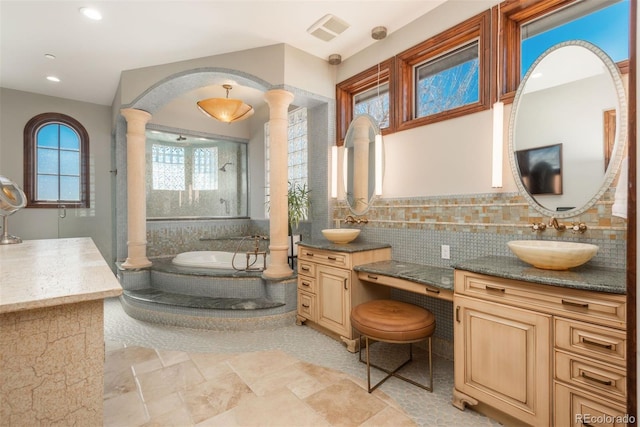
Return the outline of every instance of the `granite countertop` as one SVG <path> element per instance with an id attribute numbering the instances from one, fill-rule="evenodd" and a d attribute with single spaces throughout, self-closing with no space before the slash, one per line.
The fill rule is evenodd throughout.
<path id="1" fill-rule="evenodd" d="M 336 244 L 324 239 L 317 239 L 319 240 L 303 241 L 297 242 L 298 246 L 317 249 L 334 251 L 339 252 L 351 253 L 386 248 L 390 248 L 391 244 L 373 243 L 355 240 L 353 242 L 346 244 Z"/>
<path id="2" fill-rule="evenodd" d="M 432 266 L 391 260 L 386 261 L 381 261 L 354 266 L 355 271 L 368 273 L 388 276 L 407 280 L 426 285 L 430 285 L 437 288 L 454 291 L 454 270 L 450 268 Z"/>
<path id="3" fill-rule="evenodd" d="M 20 244 L 0 245 L 0 314 L 94 300 L 120 295 L 122 289 L 117 279 L 90 238 L 70 238 L 66 239 L 28 240 Z"/>
<path id="4" fill-rule="evenodd" d="M 453 263 L 452 268 L 509 279 L 513 279 L 554 286 L 592 291 L 620 294 L 626 294 L 626 271 L 622 269 L 617 269 L 593 266 L 588 263 L 576 268 L 563 271 L 545 270 L 536 268 L 514 257 L 502 256 L 487 256 Z"/>

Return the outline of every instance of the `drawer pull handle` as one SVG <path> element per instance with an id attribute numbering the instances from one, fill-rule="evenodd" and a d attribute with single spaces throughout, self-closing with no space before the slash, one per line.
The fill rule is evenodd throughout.
<path id="1" fill-rule="evenodd" d="M 563 299 L 562 300 L 562 304 L 565 305 L 582 308 L 588 308 L 589 306 L 589 304 L 587 303 L 579 302 Z"/>
<path id="2" fill-rule="evenodd" d="M 456 310 L 455 314 L 456 322 L 460 323 L 460 315 L 459 317 L 460 310 L 460 306 L 456 306 Z"/>
<path id="3" fill-rule="evenodd" d="M 348 290 L 347 282 L 348 280 L 346 277 L 344 280 L 344 290 Z"/>
<path id="4" fill-rule="evenodd" d="M 302 304 L 302 307 L 305 308 L 310 308 L 310 306 L 306 304 Z"/>
<path id="5" fill-rule="evenodd" d="M 595 346 L 609 350 L 613 350 L 613 345 L 611 344 L 606 344 L 594 341 L 591 340 L 586 338 L 582 338 L 582 342 L 585 344 Z"/>
<path id="6" fill-rule="evenodd" d="M 306 282 L 305 283 L 303 280 L 302 285 L 308 287 L 310 286 L 310 283 Z"/>
<path id="7" fill-rule="evenodd" d="M 310 268 L 306 266 L 301 266 L 301 268 L 300 266 L 301 270 L 306 271 L 310 271 Z"/>
<path id="8" fill-rule="evenodd" d="M 367 277 L 368 279 L 377 280 L 378 280 L 378 277 L 374 275 L 368 274 Z"/>
<path id="9" fill-rule="evenodd" d="M 428 288 L 430 287 L 425 287 L 425 290 L 428 294 L 429 292 L 432 293 L 439 294 L 440 292 L 440 290 L 436 289 Z"/>
<path id="10" fill-rule="evenodd" d="M 605 386 L 610 386 L 614 383 L 610 380 L 603 380 L 596 378 L 590 376 L 584 372 L 581 372 L 581 377 L 588 380 L 596 382 Z"/>
<path id="11" fill-rule="evenodd" d="M 335 261 L 338 259 L 334 256 L 328 256 L 328 258 L 327 256 L 328 260 Z"/>
<path id="12" fill-rule="evenodd" d="M 305 252 L 305 255 L 311 257 L 315 256 L 314 255 L 313 253 L 309 252 Z"/>
<path id="13" fill-rule="evenodd" d="M 505 292 L 505 288 L 501 288 L 487 285 L 486 284 L 485 289 L 488 291 L 502 292 L 503 293 Z"/>

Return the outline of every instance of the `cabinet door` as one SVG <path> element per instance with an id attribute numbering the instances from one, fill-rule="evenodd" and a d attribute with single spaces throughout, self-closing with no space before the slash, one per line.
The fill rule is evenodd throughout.
<path id="1" fill-rule="evenodd" d="M 520 420 L 532 425 L 547 426 L 550 422 L 551 383 L 550 366 L 551 344 L 550 342 L 551 316 L 509 306 L 456 295 L 454 299 L 455 311 L 454 334 L 454 347 L 455 389 Z"/>
<path id="2" fill-rule="evenodd" d="M 571 427 L 598 426 L 621 427 L 631 424 L 630 416 L 625 414 L 625 407 L 619 404 L 615 404 L 608 400 L 571 387 L 556 383 L 555 388 L 555 396 L 554 425 L 559 427 L 563 426 Z"/>
<path id="3" fill-rule="evenodd" d="M 317 267 L 317 278 L 316 285 L 318 302 L 317 323 L 336 333 L 351 339 L 350 312 L 350 291 L 351 283 L 349 270 L 345 270 L 319 265 Z"/>

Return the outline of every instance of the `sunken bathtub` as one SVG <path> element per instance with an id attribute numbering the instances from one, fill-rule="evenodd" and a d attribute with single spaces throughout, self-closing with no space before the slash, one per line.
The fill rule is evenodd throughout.
<path id="1" fill-rule="evenodd" d="M 263 270 L 265 265 L 269 263 L 269 257 L 252 253 L 247 254 L 243 252 L 236 253 L 219 251 L 192 251 L 180 253 L 171 260 L 173 264 L 180 267 L 195 268 L 200 268 L 243 271 L 244 270 Z"/>
<path id="2" fill-rule="evenodd" d="M 246 270 L 247 258 L 245 252 L 239 252 L 234 259 L 233 253 L 214 251 L 182 252 L 175 257 L 152 259 L 152 265 L 149 269 L 134 270 L 118 269 L 118 276 L 124 292 L 120 298 L 125 312 L 130 316 L 139 320 L 173 326 L 229 331 L 270 329 L 295 324 L 295 315 L 297 307 L 296 276 L 275 280 L 262 277 L 263 258 L 260 254 L 257 263 L 253 253 L 249 260 L 250 269 Z"/>

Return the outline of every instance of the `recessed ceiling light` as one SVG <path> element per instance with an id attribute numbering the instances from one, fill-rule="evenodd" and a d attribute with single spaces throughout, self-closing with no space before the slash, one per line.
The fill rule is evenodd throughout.
<path id="1" fill-rule="evenodd" d="M 97 21 L 102 19 L 102 15 L 101 14 L 97 9 L 87 7 L 83 7 L 78 10 L 84 15 L 84 16 L 92 20 L 96 20 Z"/>
<path id="2" fill-rule="evenodd" d="M 47 59 L 53 60 L 56 59 L 56 56 L 52 54 L 50 54 L 48 53 L 43 56 Z"/>
<path id="3" fill-rule="evenodd" d="M 60 82 L 60 79 L 58 77 L 52 76 L 47 76 L 46 79 L 52 82 Z"/>

